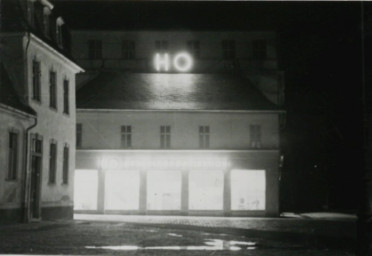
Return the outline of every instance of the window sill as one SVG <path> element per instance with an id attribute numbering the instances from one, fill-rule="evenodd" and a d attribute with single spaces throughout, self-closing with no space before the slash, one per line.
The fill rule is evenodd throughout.
<path id="1" fill-rule="evenodd" d="M 54 182 L 48 182 L 48 186 L 55 186 L 57 184 Z"/>
<path id="2" fill-rule="evenodd" d="M 7 178 L 6 177 L 5 182 L 18 182 L 18 179 L 13 179 Z"/>
<path id="3" fill-rule="evenodd" d="M 66 183 L 61 183 L 62 186 L 68 186 L 70 184 Z"/>
<path id="4" fill-rule="evenodd" d="M 55 112 L 58 112 L 58 109 L 55 107 L 49 106 L 49 109 Z"/>

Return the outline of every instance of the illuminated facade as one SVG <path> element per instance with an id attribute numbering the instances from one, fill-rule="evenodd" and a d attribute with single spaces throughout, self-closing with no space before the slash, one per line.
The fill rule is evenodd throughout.
<path id="1" fill-rule="evenodd" d="M 228 216 L 276 216 L 279 212 L 280 129 L 283 112 L 279 109 L 283 99 L 282 72 L 278 71 L 275 47 L 275 34 L 268 32 L 234 32 L 134 31 L 127 32 L 109 31 L 72 31 L 73 54 L 79 64 L 88 70 L 85 75 L 78 77 L 76 138 L 77 146 L 74 205 L 77 212 L 89 212 L 139 214 L 223 215 Z"/>
<path id="2" fill-rule="evenodd" d="M 3 0 L 1 4 L 2 14 L 0 40 L 1 38 L 1 75 L 3 80 L 6 75 L 6 81 L 1 84 L 1 99 L 0 106 L 7 111 L 1 113 L 0 117 L 1 129 L 1 144 L 0 155 L 1 159 L 0 184 L 0 215 L 2 221 L 23 221 L 57 218 L 72 218 L 73 198 L 73 172 L 75 164 L 75 78 L 75 74 L 83 70 L 70 59 L 66 50 L 63 36 L 65 32 L 64 23 L 62 18 L 54 14 L 54 7 L 52 3 L 46 0 L 29 0 L 19 1 Z"/>

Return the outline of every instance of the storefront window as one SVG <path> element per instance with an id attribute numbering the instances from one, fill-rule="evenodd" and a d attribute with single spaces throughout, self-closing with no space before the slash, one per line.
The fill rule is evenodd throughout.
<path id="1" fill-rule="evenodd" d="M 264 170 L 231 170 L 231 210 L 265 210 L 266 183 L 265 172 Z"/>
<path id="2" fill-rule="evenodd" d="M 223 210 L 223 197 L 224 175 L 223 171 L 219 171 L 211 170 L 205 171 L 200 170 L 196 171 L 190 171 L 189 178 L 189 210 Z"/>
<path id="3" fill-rule="evenodd" d="M 107 170 L 105 174 L 105 210 L 139 210 L 139 195 L 140 177 L 138 171 L 109 170 Z"/>
<path id="4" fill-rule="evenodd" d="M 75 170 L 74 199 L 74 210 L 97 210 L 97 206 L 98 184 L 98 170 Z"/>
<path id="5" fill-rule="evenodd" d="M 177 171 L 148 171 L 147 176 L 147 210 L 181 210 L 181 188 L 182 180 L 181 172 Z"/>

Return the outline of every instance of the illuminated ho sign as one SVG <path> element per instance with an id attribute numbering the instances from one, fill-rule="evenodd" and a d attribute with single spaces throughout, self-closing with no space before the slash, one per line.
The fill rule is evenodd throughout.
<path id="1" fill-rule="evenodd" d="M 175 55 L 174 56 L 171 61 L 169 54 L 166 53 L 162 54 L 158 53 L 155 55 L 154 62 L 155 67 L 156 71 L 160 72 L 163 71 L 167 72 L 170 71 L 171 65 L 172 63 L 172 66 L 176 71 L 181 72 L 185 72 L 190 71 L 193 65 L 193 61 L 191 56 L 187 53 L 183 52 Z"/>

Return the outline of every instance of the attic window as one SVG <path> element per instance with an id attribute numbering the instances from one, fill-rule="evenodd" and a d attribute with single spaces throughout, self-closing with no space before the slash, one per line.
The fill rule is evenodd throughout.
<path id="1" fill-rule="evenodd" d="M 27 13 L 28 21 L 30 25 L 30 26 L 34 26 L 35 22 L 35 0 L 28 0 L 27 3 Z"/>
<path id="2" fill-rule="evenodd" d="M 44 35 L 48 37 L 50 36 L 50 17 L 51 11 L 48 7 L 44 7 L 43 12 L 43 21 Z"/>
<path id="3" fill-rule="evenodd" d="M 58 17 L 56 21 L 56 41 L 57 45 L 61 48 L 63 48 L 62 31 L 62 26 L 64 23 L 63 19 L 60 17 Z"/>

